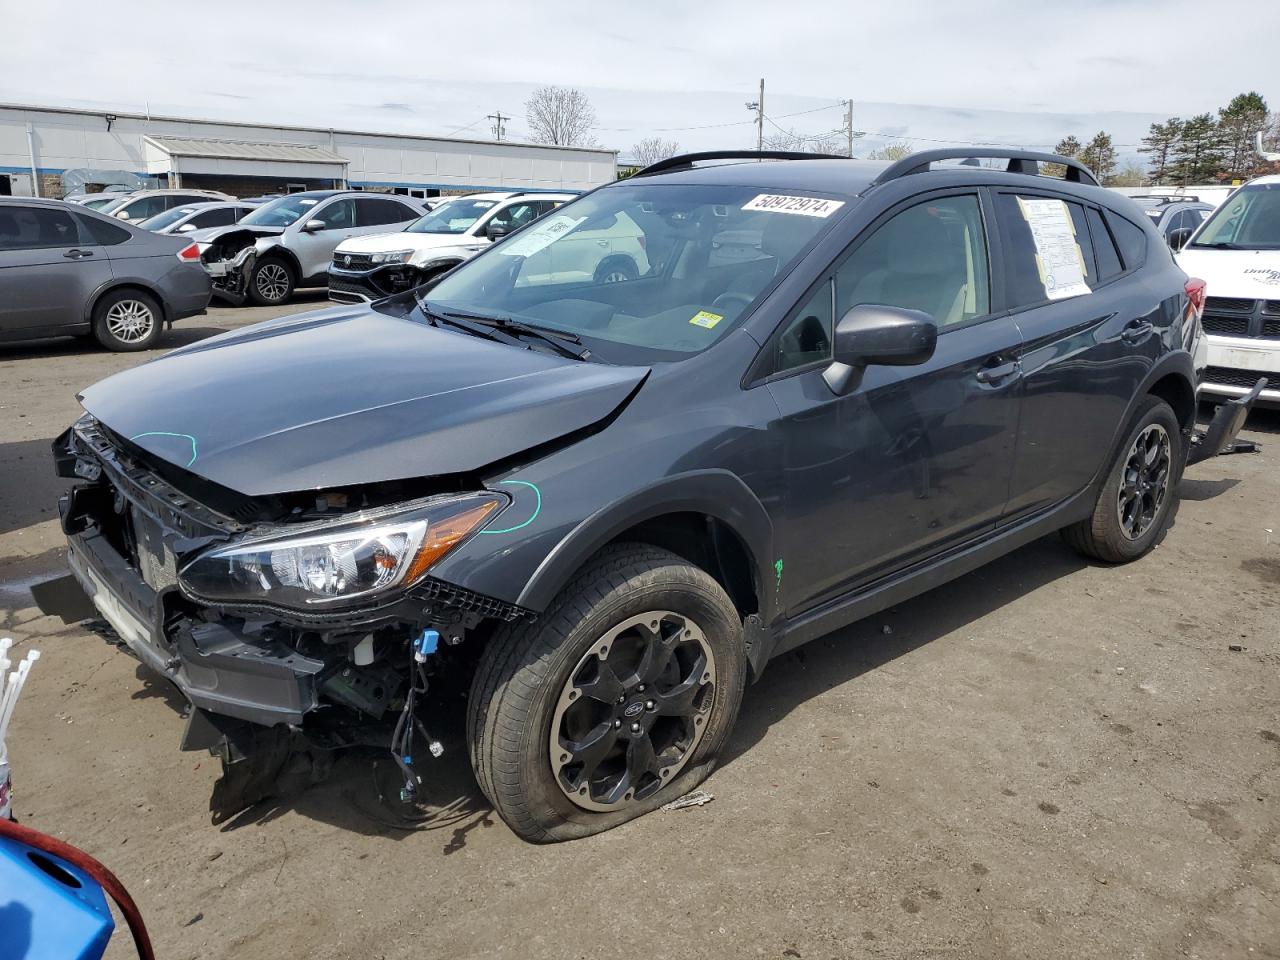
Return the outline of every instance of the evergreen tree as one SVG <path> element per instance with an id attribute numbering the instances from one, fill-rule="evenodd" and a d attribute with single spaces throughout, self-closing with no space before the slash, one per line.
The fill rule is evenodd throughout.
<path id="1" fill-rule="evenodd" d="M 1099 131 L 1079 153 L 1079 159 L 1094 172 L 1100 183 L 1105 185 L 1110 183 L 1116 168 L 1117 154 L 1111 136 L 1104 131 Z"/>
<path id="2" fill-rule="evenodd" d="M 1228 105 L 1218 111 L 1218 128 L 1220 136 L 1222 155 L 1222 168 L 1220 172 L 1225 179 L 1245 178 L 1257 161 L 1256 150 L 1256 133 L 1267 128 L 1269 116 L 1268 108 L 1262 96 L 1255 91 L 1236 95 Z"/>
<path id="3" fill-rule="evenodd" d="M 1188 119 L 1183 126 L 1180 138 L 1174 150 L 1173 178 L 1181 185 L 1211 183 L 1222 164 L 1221 138 L 1216 121 L 1211 114 L 1205 113 Z"/>
<path id="4" fill-rule="evenodd" d="M 1148 167 L 1148 177 L 1151 184 L 1161 184 L 1171 177 L 1175 152 L 1181 137 L 1184 124 L 1180 118 L 1174 117 L 1163 123 L 1154 123 L 1150 125 L 1149 134 L 1143 138 L 1139 152 L 1149 154 Z"/>
<path id="5" fill-rule="evenodd" d="M 1082 145 L 1078 139 L 1073 135 L 1069 135 L 1058 143 L 1053 152 L 1059 155 L 1075 158 L 1081 153 Z"/>

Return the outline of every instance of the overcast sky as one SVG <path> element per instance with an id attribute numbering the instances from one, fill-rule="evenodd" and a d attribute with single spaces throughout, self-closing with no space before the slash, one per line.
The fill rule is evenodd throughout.
<path id="1" fill-rule="evenodd" d="M 753 121 L 744 104 L 766 77 L 766 112 L 775 124 L 815 136 L 841 126 L 843 98 L 855 99 L 855 128 L 868 131 L 857 152 L 889 139 L 906 138 L 922 149 L 936 140 L 1050 146 L 1069 132 L 1083 139 L 1105 128 L 1128 155 L 1152 120 L 1214 110 L 1238 92 L 1255 89 L 1280 106 L 1280 4 L 1272 0 L 1238 9 L 1230 21 L 1212 25 L 1205 3 L 1188 0 L 1077 0 L 1057 3 L 1022 0 L 905 0 L 895 3 L 801 0 L 661 0 L 605 4 L 556 0 L 473 0 L 465 4 L 420 0 L 218 0 L 212 3 L 51 2 L 5 4 L 4 56 L 0 59 L 0 101 L 99 107 L 213 118 L 485 138 L 490 136 L 489 112 L 511 114 L 508 137 L 525 137 L 523 101 L 544 82 L 578 87 L 589 95 L 598 113 L 597 140 L 627 155 L 633 142 L 657 133 L 693 150 L 753 144 Z"/>

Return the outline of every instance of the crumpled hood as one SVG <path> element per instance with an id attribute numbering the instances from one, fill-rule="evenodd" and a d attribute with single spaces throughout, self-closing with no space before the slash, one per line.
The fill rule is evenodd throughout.
<path id="1" fill-rule="evenodd" d="M 1210 297 L 1220 297 L 1280 300 L 1280 250 L 1226 250 L 1187 247 L 1176 255 L 1177 264 L 1190 276 L 1202 279 L 1206 282 L 1206 294 Z"/>
<path id="2" fill-rule="evenodd" d="M 403 250 L 430 251 L 453 247 L 480 249 L 489 245 L 487 238 L 456 234 L 441 234 L 413 233 L 402 231 L 396 233 L 371 235 L 350 238 L 342 241 L 336 249 L 336 253 L 377 253 Z"/>
<path id="3" fill-rule="evenodd" d="M 105 379 L 82 392 L 83 407 L 107 427 L 158 457 L 233 490 L 251 496 L 474 471 L 502 459 L 585 428 L 611 415 L 644 379 L 649 369 L 583 362 L 487 340 L 358 307 L 338 307 L 311 314 L 281 318 L 215 337 Z"/>

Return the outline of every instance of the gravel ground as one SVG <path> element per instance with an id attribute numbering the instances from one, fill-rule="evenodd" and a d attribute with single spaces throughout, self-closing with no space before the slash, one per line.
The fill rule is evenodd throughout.
<path id="1" fill-rule="evenodd" d="M 472 780 L 454 722 L 430 787 L 432 815 L 411 831 L 379 797 L 390 763 L 376 754 L 345 757 L 330 780 L 289 802 L 262 806 L 215 828 L 206 808 L 219 765 L 207 755 L 178 752 L 181 704 L 170 688 L 85 625 L 66 626 L 32 608 L 29 585 L 63 572 L 49 441 L 77 416 L 76 389 L 144 359 L 60 341 L 0 348 L 0 630 L 44 651 L 10 735 L 17 815 L 26 823 L 77 843 L 110 866 L 133 891 L 163 958 L 681 957 L 1280 958 L 1280 414 L 1255 413 L 1245 435 L 1265 444 L 1262 454 L 1220 458 L 1190 470 L 1175 528 L 1153 555 L 1123 569 L 1089 565 L 1050 537 L 938 590 L 777 660 L 750 691 L 726 760 L 705 786 L 716 799 L 703 807 L 652 815 L 597 838 L 547 848 L 520 843 L 485 805 Z M 164 349 L 266 317 L 270 311 L 217 309 L 179 325 Z M 132 957 L 126 933 L 116 935 L 109 958 Z M 314 295 L 276 313 L 321 305 Z"/>

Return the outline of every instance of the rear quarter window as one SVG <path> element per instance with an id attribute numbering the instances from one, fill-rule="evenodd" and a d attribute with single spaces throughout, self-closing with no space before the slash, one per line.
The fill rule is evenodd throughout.
<path id="1" fill-rule="evenodd" d="M 114 245 L 122 243 L 130 239 L 131 235 L 128 230 L 110 222 L 94 217 L 77 217 L 87 233 L 99 245 Z"/>
<path id="2" fill-rule="evenodd" d="M 1147 234 L 1139 227 L 1123 217 L 1107 210 L 1106 219 L 1118 246 L 1124 270 L 1129 271 L 1140 267 L 1145 261 L 1147 253 Z"/>

